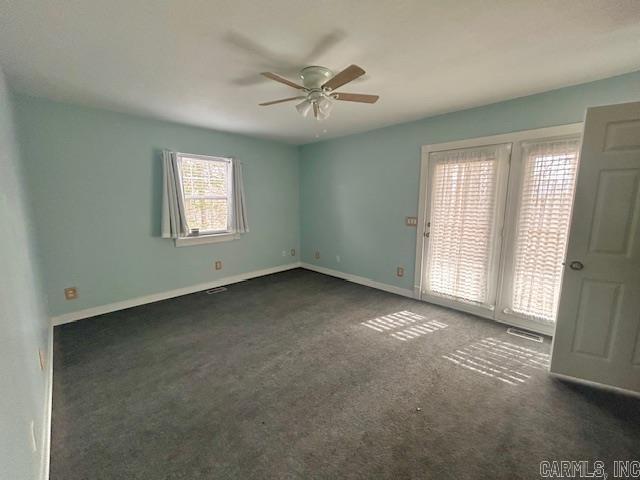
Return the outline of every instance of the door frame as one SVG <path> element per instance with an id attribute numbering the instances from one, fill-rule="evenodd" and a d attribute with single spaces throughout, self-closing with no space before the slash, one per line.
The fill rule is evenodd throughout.
<path id="1" fill-rule="evenodd" d="M 506 215 L 513 214 L 514 200 L 518 198 L 514 189 L 520 182 L 520 177 L 513 174 L 511 158 L 521 158 L 521 143 L 526 141 L 578 134 L 582 136 L 583 122 L 519 131 L 509 133 L 479 137 L 434 144 L 422 145 L 421 153 L 420 185 L 418 211 L 418 222 L 416 234 L 416 253 L 415 257 L 414 298 L 430 303 L 452 308 L 502 323 L 525 328 L 547 335 L 553 335 L 556 326 L 541 325 L 529 325 L 529 322 L 519 322 L 517 318 L 509 318 L 497 317 L 495 310 L 473 304 L 466 304 L 453 300 L 435 297 L 423 291 L 423 282 L 426 259 L 425 248 L 429 244 L 426 236 L 429 190 L 429 154 L 435 152 L 468 148 L 483 147 L 498 144 L 511 144 L 511 152 L 509 160 L 509 168 L 506 193 L 507 207 L 504 211 L 505 218 L 501 219 L 500 225 L 504 225 Z M 499 297 L 503 282 L 502 273 L 505 256 L 510 249 L 502 248 L 497 273 L 497 278 L 492 279 L 496 284 Z M 499 234 L 501 242 L 506 236 L 505 229 L 501 228 Z M 520 168 L 515 173 L 520 174 Z"/>

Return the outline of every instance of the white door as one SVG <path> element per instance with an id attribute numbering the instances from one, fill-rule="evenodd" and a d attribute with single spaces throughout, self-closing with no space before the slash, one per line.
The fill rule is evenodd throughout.
<path id="1" fill-rule="evenodd" d="M 571 223 L 562 291 L 559 305 L 551 366 L 551 372 L 588 381 L 640 392 L 640 102 L 626 104 L 591 108 L 587 112 L 573 214 Z"/>
<path id="2" fill-rule="evenodd" d="M 509 156 L 511 143 L 432 152 L 428 155 L 428 180 L 429 184 L 426 215 L 428 248 L 426 252 L 423 299 L 439 304 L 451 306 L 484 316 L 492 316 L 495 303 L 496 287 L 494 279 L 497 273 L 500 256 L 502 223 L 507 181 Z"/>

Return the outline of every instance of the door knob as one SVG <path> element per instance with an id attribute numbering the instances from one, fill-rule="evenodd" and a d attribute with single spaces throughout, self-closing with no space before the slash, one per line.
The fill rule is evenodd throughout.
<path id="1" fill-rule="evenodd" d="M 569 266 L 571 269 L 576 270 L 581 270 L 585 267 L 584 266 L 580 261 L 572 261 Z"/>

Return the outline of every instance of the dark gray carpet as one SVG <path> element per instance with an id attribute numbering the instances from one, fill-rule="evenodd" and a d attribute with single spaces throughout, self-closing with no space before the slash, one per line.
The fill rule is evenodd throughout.
<path id="1" fill-rule="evenodd" d="M 560 382 L 538 367 L 551 346 L 509 336 L 502 325 L 304 270 L 295 270 L 233 285 L 224 293 L 213 295 L 199 293 L 56 327 L 51 479 L 55 480 L 94 479 L 272 479 L 297 478 L 536 479 L 541 460 L 620 460 L 640 457 L 640 400 Z M 424 316 L 413 326 L 405 314 L 362 325 L 375 317 L 405 311 Z"/>

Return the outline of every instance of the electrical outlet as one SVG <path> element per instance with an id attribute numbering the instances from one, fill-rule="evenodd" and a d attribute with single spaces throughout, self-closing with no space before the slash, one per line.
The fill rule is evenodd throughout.
<path id="1" fill-rule="evenodd" d="M 286 250 L 283 250 L 282 252 L 282 256 L 285 257 L 287 254 Z"/>
<path id="2" fill-rule="evenodd" d="M 216 262 L 215 260 L 214 266 L 215 270 L 221 270 L 223 267 L 222 261 L 218 260 Z"/>
<path id="3" fill-rule="evenodd" d="M 341 257 L 338 255 L 336 255 L 336 262 L 339 263 L 341 262 Z"/>
<path id="4" fill-rule="evenodd" d="M 406 217 L 406 225 L 409 226 L 417 226 L 418 222 L 418 221 L 417 217 Z"/>
<path id="5" fill-rule="evenodd" d="M 296 254 L 296 250 L 295 249 L 291 249 L 290 251 L 290 255 L 293 256 L 297 255 Z"/>
<path id="6" fill-rule="evenodd" d="M 76 287 L 69 287 L 64 289 L 64 293 L 66 301 L 67 300 L 73 300 L 78 298 L 78 294 L 77 289 Z"/>
<path id="7" fill-rule="evenodd" d="M 42 349 L 38 349 L 38 354 L 41 370 L 44 370 L 46 366 L 46 358 L 44 353 Z"/>
<path id="8" fill-rule="evenodd" d="M 404 268 L 399 266 L 398 268 L 397 266 L 397 271 L 396 273 L 398 277 L 403 277 L 404 275 Z"/>
<path id="9" fill-rule="evenodd" d="M 320 252 L 318 251 L 316 251 L 314 256 L 316 260 L 317 259 L 320 259 Z"/>

